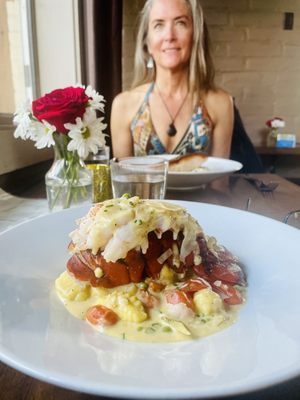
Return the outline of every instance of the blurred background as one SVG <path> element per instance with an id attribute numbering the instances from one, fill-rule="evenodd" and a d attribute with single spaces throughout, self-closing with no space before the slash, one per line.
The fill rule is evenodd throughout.
<path id="1" fill-rule="evenodd" d="M 37 177 L 37 170 L 34 166 L 38 165 L 42 173 L 49 168 L 49 162 L 53 157 L 53 149 L 36 150 L 32 141 L 16 140 L 13 136 L 12 114 L 27 98 L 31 100 L 57 88 L 61 88 L 79 83 L 90 84 L 106 98 L 106 123 L 109 123 L 111 102 L 114 96 L 131 85 L 137 20 L 138 14 L 144 4 L 144 0 L 0 0 L 0 145 L 0 184 L 9 179 L 15 171 L 33 171 L 28 174 Z M 300 142 L 300 39 L 300 0 L 202 0 L 203 7 L 211 38 L 218 84 L 233 95 L 239 109 L 247 131 L 255 146 L 265 145 L 268 132 L 265 122 L 273 117 L 281 117 L 286 121 L 285 133 L 295 134 Z M 300 155 L 290 155 L 276 158 L 276 173 L 295 181 L 300 180 Z M 265 159 L 267 169 L 274 168 L 274 158 Z"/>

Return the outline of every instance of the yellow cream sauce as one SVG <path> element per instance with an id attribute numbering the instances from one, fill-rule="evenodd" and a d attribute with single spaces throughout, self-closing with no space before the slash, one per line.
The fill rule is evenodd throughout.
<path id="1" fill-rule="evenodd" d="M 122 339 L 144 342 L 173 342 L 190 340 L 210 335 L 223 329 L 235 322 L 240 306 L 224 306 L 216 312 L 205 315 L 197 314 L 192 318 L 181 321 L 177 321 L 169 317 L 164 311 L 163 307 L 152 308 L 147 313 L 147 319 L 141 322 L 131 322 L 120 319 L 116 324 L 109 327 L 105 327 L 90 325 L 94 328 L 105 334 Z M 117 313 L 121 317 L 125 315 L 119 304 L 116 308 L 110 299 L 115 297 L 119 298 L 131 296 L 137 291 L 137 285 L 133 284 L 126 285 L 111 289 L 99 288 L 92 287 L 88 284 L 82 284 L 71 277 L 68 272 L 63 272 L 57 279 L 55 283 L 56 292 L 66 308 L 73 316 L 80 319 L 84 319 L 88 309 L 94 305 L 101 304 L 109 307 Z M 155 295 L 162 302 L 162 293 Z M 126 317 L 132 316 L 127 312 Z M 125 310 L 128 305 L 124 304 Z"/>

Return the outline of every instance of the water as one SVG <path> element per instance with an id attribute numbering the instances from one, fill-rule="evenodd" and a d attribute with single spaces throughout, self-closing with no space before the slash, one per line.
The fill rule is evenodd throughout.
<path id="1" fill-rule="evenodd" d="M 124 194 L 127 193 L 133 196 L 138 196 L 145 199 L 163 199 L 165 195 L 165 182 L 163 174 L 152 175 L 152 174 L 130 174 L 126 175 L 118 175 L 112 178 L 112 184 L 113 194 L 115 198 L 120 197 Z"/>
<path id="2" fill-rule="evenodd" d="M 54 182 L 46 182 L 46 190 L 49 207 L 50 210 L 58 210 L 68 208 L 75 205 L 87 204 L 91 204 L 92 190 L 92 184 L 90 183 L 78 185 L 76 186 L 60 185 Z"/>

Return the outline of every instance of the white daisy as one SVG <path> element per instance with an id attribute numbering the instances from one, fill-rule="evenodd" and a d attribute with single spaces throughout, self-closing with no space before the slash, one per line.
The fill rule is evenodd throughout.
<path id="1" fill-rule="evenodd" d="M 78 117 L 76 119 L 76 124 L 64 124 L 65 128 L 69 130 L 68 136 L 71 138 L 67 148 L 70 151 L 77 151 L 80 158 L 85 159 L 90 152 L 96 154 L 101 147 L 105 146 L 105 135 L 103 132 L 107 125 L 102 122 L 104 118 L 97 118 L 95 110 L 89 108 L 85 113 L 82 119 Z"/>
<path id="2" fill-rule="evenodd" d="M 272 129 L 273 128 L 281 128 L 285 127 L 285 122 L 280 118 L 274 118 L 271 122 Z"/>
<path id="3" fill-rule="evenodd" d="M 104 113 L 104 97 L 97 92 L 90 86 L 90 85 L 86 87 L 85 93 L 89 98 L 90 96 L 89 104 L 92 109 L 97 110 L 98 110 Z"/>
<path id="4" fill-rule="evenodd" d="M 56 130 L 56 127 L 50 124 L 45 120 L 43 120 L 42 123 L 38 121 L 32 122 L 32 140 L 36 141 L 35 146 L 39 149 L 52 146 L 56 144 L 55 143 L 53 138 L 53 134 Z"/>
<path id="5" fill-rule="evenodd" d="M 28 100 L 14 113 L 13 123 L 18 126 L 17 127 L 14 132 L 14 137 L 17 138 L 21 138 L 24 140 L 28 139 L 32 139 L 32 133 L 31 126 L 32 122 L 30 118 L 31 110 Z"/>

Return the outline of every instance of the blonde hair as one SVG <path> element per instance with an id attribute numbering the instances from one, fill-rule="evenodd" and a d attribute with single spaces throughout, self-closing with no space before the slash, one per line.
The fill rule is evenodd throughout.
<path id="1" fill-rule="evenodd" d="M 215 89 L 214 79 L 215 75 L 214 67 L 210 51 L 210 41 L 207 27 L 204 20 L 203 11 L 199 0 L 185 0 L 191 12 L 193 24 L 193 42 L 189 66 L 189 90 L 194 90 L 198 93 Z M 132 87 L 136 87 L 142 84 L 155 80 L 156 74 L 155 63 L 152 69 L 147 68 L 147 63 L 150 57 L 147 44 L 147 38 L 149 22 L 149 16 L 154 0 L 146 0 L 145 4 L 140 14 L 139 24 L 137 38 L 134 65 L 134 75 Z"/>

